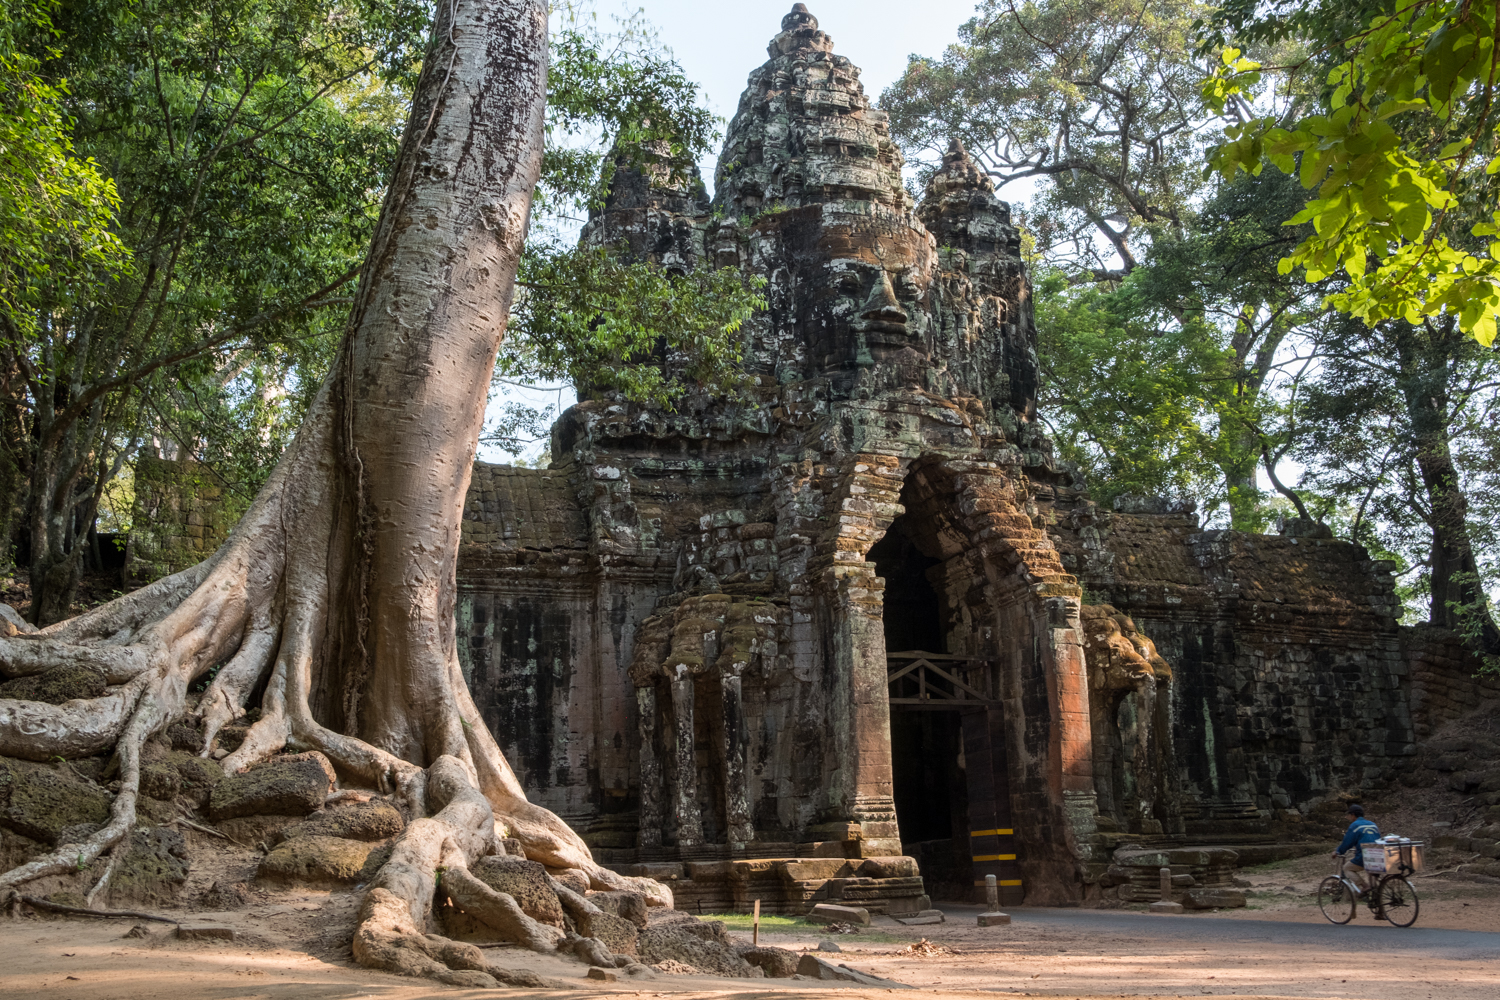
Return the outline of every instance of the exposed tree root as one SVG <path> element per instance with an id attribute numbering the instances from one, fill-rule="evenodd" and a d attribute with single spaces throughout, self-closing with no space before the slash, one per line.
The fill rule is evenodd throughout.
<path id="1" fill-rule="evenodd" d="M 84 899 L 85 906 L 91 909 L 95 908 L 95 901 L 108 887 L 109 883 L 118 867 L 128 853 L 129 840 L 122 840 L 114 845 L 109 852 L 109 861 L 102 875 L 89 890 Z"/>
<path id="2" fill-rule="evenodd" d="M 393 797 L 410 820 L 366 893 L 354 939 L 354 955 L 363 964 L 466 986 L 557 986 L 530 973 L 493 967 L 478 948 L 430 933 L 440 890 L 501 935 L 540 952 L 566 951 L 597 965 L 615 961 L 600 942 L 544 927 L 468 873 L 468 866 L 514 836 L 533 861 L 585 872 L 594 888 L 638 890 L 654 905 L 672 905 L 671 891 L 651 880 L 626 878 L 597 865 L 580 837 L 552 813 L 529 802 L 470 697 L 460 670 L 453 630 L 459 528 L 494 359 L 504 327 L 542 155 L 548 8 L 538 0 L 469 0 L 437 5 L 433 39 L 340 355 L 297 437 L 224 546 L 207 561 L 66 622 L 30 634 L 0 614 L 0 676 L 17 677 L 80 664 L 99 670 L 110 686 L 102 697 L 56 705 L 0 699 L 0 755 L 43 761 L 115 751 L 120 784 L 103 829 L 0 876 L 0 891 L 91 863 L 126 838 L 135 825 L 143 743 L 188 712 L 188 687 L 219 667 L 197 707 L 207 754 L 223 725 L 245 714 L 251 693 L 264 685 L 259 718 L 222 766 L 233 774 L 287 749 L 322 751 L 344 783 Z M 594 908 L 579 895 L 559 889 L 569 911 L 586 915 Z"/>
<path id="3" fill-rule="evenodd" d="M 128 918 L 175 924 L 180 923 L 175 918 L 147 912 L 130 910 L 104 910 L 66 905 L 9 890 L 8 894 L 0 905 L 11 910 L 18 904 L 24 904 L 40 910 L 61 914 L 105 918 Z"/>

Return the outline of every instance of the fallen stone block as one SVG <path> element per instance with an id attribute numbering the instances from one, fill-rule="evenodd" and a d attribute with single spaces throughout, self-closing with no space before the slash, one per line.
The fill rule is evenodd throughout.
<path id="1" fill-rule="evenodd" d="M 1009 914 L 997 911 L 994 911 L 980 914 L 977 919 L 977 925 L 981 927 L 1002 926 L 1007 925 L 1011 923 L 1011 918 Z"/>
<path id="2" fill-rule="evenodd" d="M 1180 903 L 1168 900 L 1159 900 L 1150 904 L 1148 908 L 1150 912 L 1164 914 L 1179 914 L 1184 912 L 1184 906 Z"/>
<path id="3" fill-rule="evenodd" d="M 800 958 L 796 953 L 786 949 L 762 945 L 739 949 L 740 956 L 752 965 L 762 970 L 768 978 L 789 978 L 795 974 Z"/>
<path id="4" fill-rule="evenodd" d="M 390 850 L 368 842 L 323 836 L 296 836 L 285 841 L 261 859 L 256 879 L 285 883 L 330 884 L 350 884 L 370 880 L 390 854 Z"/>
<path id="5" fill-rule="evenodd" d="M 1182 906 L 1199 910 L 1208 909 L 1244 907 L 1246 903 L 1246 895 L 1238 889 L 1212 888 L 1196 888 L 1185 891 Z"/>
<path id="6" fill-rule="evenodd" d="M 612 890 L 606 891 L 589 892 L 585 898 L 605 912 L 628 920 L 643 930 L 648 924 L 648 906 L 644 894 L 632 891 Z"/>
<path id="7" fill-rule="evenodd" d="M 808 922 L 825 924 L 838 923 L 848 923 L 869 926 L 871 922 L 869 911 L 862 907 L 851 907 L 825 903 L 821 903 L 814 906 L 811 912 L 805 918 Z"/>
<path id="8" fill-rule="evenodd" d="M 587 977 L 588 979 L 606 982 L 614 982 L 618 980 L 618 976 L 617 971 L 596 966 L 588 968 Z"/>
<path id="9" fill-rule="evenodd" d="M 177 938 L 181 940 L 226 940 L 233 941 L 237 935 L 234 929 L 226 926 L 208 925 L 192 926 L 178 925 L 176 933 Z"/>
<path id="10" fill-rule="evenodd" d="M 560 928 L 564 927 L 563 911 L 556 895 L 547 881 L 547 870 L 540 863 L 517 857 L 497 855 L 483 858 L 471 865 L 471 873 L 497 892 L 505 893 L 513 897 L 523 912 L 539 922 Z"/>
<path id="11" fill-rule="evenodd" d="M 322 836 L 361 841 L 381 841 L 394 836 L 404 830 L 405 822 L 398 810 L 384 800 L 371 800 L 366 802 L 340 805 L 309 817 L 303 824 L 288 829 L 285 836 Z"/>
<path id="12" fill-rule="evenodd" d="M 915 914 L 895 916 L 894 919 L 905 925 L 914 926 L 944 923 L 946 918 L 941 911 L 933 909 L 925 909 Z"/>
<path id="13" fill-rule="evenodd" d="M 836 965 L 809 953 L 802 956 L 797 967 L 797 975 L 819 980 L 849 982 L 861 985 L 891 989 L 913 989 L 911 986 L 858 971 L 842 964 Z"/>
<path id="14" fill-rule="evenodd" d="M 86 837 L 108 819 L 111 797 L 105 790 L 83 782 L 67 767 L 0 758 L 0 827 L 50 845 L 59 845 Z M 82 828 L 91 825 L 85 833 Z"/>
<path id="15" fill-rule="evenodd" d="M 216 821 L 238 817 L 261 815 L 305 816 L 322 806 L 335 778 L 332 766 L 321 753 L 311 751 L 306 753 L 277 757 L 242 774 L 228 777 L 214 786 L 209 805 L 210 817 Z"/>

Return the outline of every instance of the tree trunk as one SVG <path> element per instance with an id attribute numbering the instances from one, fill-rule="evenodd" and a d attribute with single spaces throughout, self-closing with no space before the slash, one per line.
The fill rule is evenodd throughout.
<path id="1" fill-rule="evenodd" d="M 71 484 L 61 483 L 60 457 L 54 448 L 39 449 L 35 460 L 28 523 L 30 538 L 29 574 L 32 598 L 28 619 L 36 625 L 44 626 L 66 619 L 82 573 L 77 545 L 69 545 L 70 528 L 74 519 L 72 505 L 67 502 L 67 494 L 72 492 Z"/>
<path id="2" fill-rule="evenodd" d="M 493 365 L 507 318 L 533 190 L 541 167 L 548 10 L 540 0 L 439 4 L 403 145 L 364 269 L 344 345 L 298 436 L 228 541 L 209 561 L 28 639 L 0 639 L 0 672 L 30 674 L 59 662 L 94 664 L 121 688 L 95 705 L 0 701 L 0 754 L 45 759 L 118 745 L 122 787 L 105 830 L 0 877 L 1 887 L 89 862 L 133 826 L 141 741 L 183 711 L 183 694 L 193 678 L 222 663 L 199 706 L 208 742 L 265 677 L 261 717 L 223 766 L 236 772 L 284 748 L 322 751 L 333 763 L 343 784 L 393 795 L 413 817 L 366 896 L 353 953 L 364 964 L 474 987 L 505 978 L 476 949 L 427 934 L 439 870 L 459 884 L 468 863 L 498 849 L 498 837 L 518 837 L 529 857 L 557 868 L 582 869 L 597 887 L 635 888 L 662 905 L 672 897 L 657 883 L 623 878 L 596 865 L 579 837 L 550 812 L 530 804 L 469 696 L 457 660 L 453 621 L 460 522 Z M 496 927 L 515 928 L 517 915 L 475 889 L 468 897 L 476 908 L 491 907 Z M 527 923 L 524 938 L 533 947 L 555 947 L 557 938 Z"/>
<path id="3" fill-rule="evenodd" d="M 1468 503 L 1451 452 L 1449 433 L 1450 399 L 1447 386 L 1447 353 L 1443 341 L 1453 331 L 1439 329 L 1424 339 L 1421 329 L 1405 326 L 1396 339 L 1402 372 L 1401 387 L 1412 429 L 1415 458 L 1427 495 L 1428 521 L 1432 531 L 1430 623 L 1463 633 L 1478 650 L 1493 655 L 1500 654 L 1500 630 L 1496 626 L 1479 572 L 1468 527 Z"/>

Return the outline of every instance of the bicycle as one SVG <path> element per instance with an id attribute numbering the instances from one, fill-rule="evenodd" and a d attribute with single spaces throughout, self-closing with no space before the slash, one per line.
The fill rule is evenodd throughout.
<path id="1" fill-rule="evenodd" d="M 1384 919 L 1396 927 L 1410 927 L 1418 917 L 1420 905 L 1414 888 L 1406 877 L 1417 870 L 1411 862 L 1410 852 L 1401 852 L 1398 845 L 1390 845 L 1395 849 L 1396 871 L 1382 872 L 1366 871 L 1371 883 L 1370 889 L 1363 892 L 1344 872 L 1347 861 L 1341 854 L 1337 856 L 1338 866 L 1337 873 L 1324 879 L 1318 889 L 1318 901 L 1322 913 L 1330 922 L 1341 925 L 1352 920 L 1362 896 L 1376 919 Z"/>

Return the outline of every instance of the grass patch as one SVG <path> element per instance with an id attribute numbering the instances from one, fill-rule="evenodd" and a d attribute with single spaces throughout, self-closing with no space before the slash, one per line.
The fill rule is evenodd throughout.
<path id="1" fill-rule="evenodd" d="M 762 913 L 760 920 L 762 930 L 802 930 L 811 929 L 817 926 L 808 923 L 799 916 L 775 915 Z M 702 920 L 719 920 L 724 922 L 729 929 L 736 930 L 751 931 L 754 922 L 753 913 L 731 913 L 699 914 Z"/>

